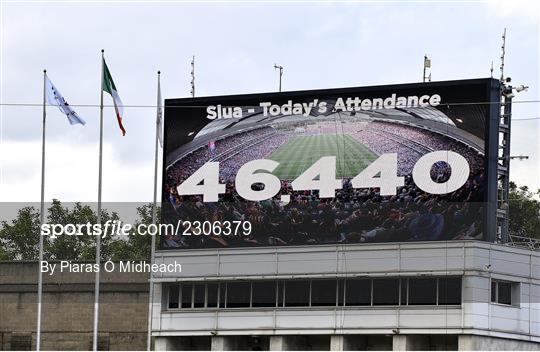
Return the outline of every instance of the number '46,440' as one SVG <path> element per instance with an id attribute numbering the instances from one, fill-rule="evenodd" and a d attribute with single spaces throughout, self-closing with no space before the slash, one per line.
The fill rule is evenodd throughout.
<path id="1" fill-rule="evenodd" d="M 463 156 L 451 151 L 434 151 L 423 156 L 415 163 L 412 173 L 413 180 L 417 187 L 428 193 L 435 194 L 444 194 L 452 192 L 464 185 L 470 174 L 469 164 Z M 247 162 L 238 170 L 235 180 L 236 191 L 241 197 L 251 201 L 260 201 L 272 198 L 280 192 L 281 182 L 279 178 L 271 173 L 280 165 L 276 161 L 265 159 L 258 159 Z M 382 196 L 396 195 L 398 187 L 404 186 L 404 176 L 398 176 L 397 169 L 397 153 L 382 154 L 350 181 L 354 188 L 379 188 Z M 337 189 L 341 189 L 343 184 L 341 179 L 336 178 L 336 156 L 323 156 L 290 183 L 294 191 L 317 190 L 320 198 L 333 198 Z M 219 182 L 219 162 L 207 162 L 176 188 L 179 195 L 202 195 L 204 202 L 217 202 L 220 194 L 225 193 L 226 185 Z M 445 182 L 435 182 L 430 175 L 433 164 L 443 161 L 450 166 L 451 174 Z M 255 184 L 260 184 L 264 187 L 251 188 Z"/>

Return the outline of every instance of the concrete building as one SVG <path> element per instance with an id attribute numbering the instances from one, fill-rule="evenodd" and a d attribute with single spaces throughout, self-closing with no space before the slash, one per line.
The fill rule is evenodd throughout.
<path id="1" fill-rule="evenodd" d="M 540 252 L 477 241 L 452 241 L 350 245 L 327 245 L 319 246 L 157 251 L 156 263 L 182 262 L 182 273 L 156 275 L 152 324 L 152 332 L 157 350 L 393 350 L 540 350 Z"/>
<path id="2" fill-rule="evenodd" d="M 88 350 L 92 348 L 92 338 L 94 298 L 94 273 L 64 273 L 44 276 L 42 331 L 42 350 Z M 148 274 L 105 272 L 101 275 L 99 350 L 146 350 L 148 306 Z M 30 350 L 36 348 L 37 282 L 37 262 L 0 262 L 0 350 Z"/>

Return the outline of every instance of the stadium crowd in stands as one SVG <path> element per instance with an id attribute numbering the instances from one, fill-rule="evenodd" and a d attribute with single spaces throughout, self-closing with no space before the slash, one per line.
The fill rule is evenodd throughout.
<path id="1" fill-rule="evenodd" d="M 336 197 L 331 199 L 319 199 L 317 191 L 293 191 L 289 180 L 283 180 L 281 194 L 290 194 L 291 202 L 285 205 L 277 198 L 256 202 L 244 200 L 236 193 L 233 180 L 238 168 L 248 161 L 265 157 L 294 137 L 295 132 L 267 127 L 218 140 L 213 151 L 204 146 L 187 155 L 167 170 L 167 180 L 164 192 L 164 222 L 176 224 L 178 220 L 186 221 L 210 221 L 239 220 L 252 222 L 252 230 L 250 236 L 166 236 L 162 243 L 165 248 L 205 248 L 220 247 L 317 244 L 440 240 L 483 238 L 484 185 L 486 181 L 483 171 L 483 158 L 481 154 L 463 144 L 437 133 L 399 124 L 372 121 L 348 124 L 343 132 L 349 134 L 378 154 L 389 153 L 398 153 L 398 174 L 405 176 L 405 186 L 399 188 L 396 196 L 381 196 L 377 189 L 352 189 L 349 179 L 343 179 L 343 189 L 336 191 Z M 469 180 L 457 191 L 443 195 L 427 194 L 416 187 L 410 175 L 413 166 L 419 157 L 433 150 L 452 150 L 464 156 L 469 162 L 471 169 Z M 217 203 L 202 203 L 202 196 L 179 196 L 175 188 L 208 160 L 220 160 L 220 178 L 228 187 Z M 296 128 L 296 133 L 336 133 L 332 122 L 319 125 L 308 125 L 301 132 Z M 432 178 L 442 183 L 448 178 L 451 171 L 446 163 L 437 163 L 432 169 Z M 341 125 L 337 132 L 342 132 Z"/>
<path id="2" fill-rule="evenodd" d="M 398 175 L 407 175 L 411 173 L 414 165 L 421 156 L 429 152 L 439 150 L 451 150 L 463 156 L 468 162 L 475 173 L 479 167 L 483 170 L 483 156 L 474 150 L 448 137 L 429 131 L 420 129 L 410 126 L 385 122 L 372 122 L 367 125 L 359 127 L 358 129 L 350 134 L 360 142 L 368 147 L 377 154 L 392 153 L 398 153 Z M 444 168 L 439 172 L 446 173 L 450 171 L 445 164 L 436 164 L 440 168 Z"/>
<path id="3" fill-rule="evenodd" d="M 232 156 L 220 162 L 220 175 L 223 180 L 234 180 L 238 170 L 240 167 L 249 161 L 258 159 L 270 155 L 275 150 L 290 140 L 294 136 L 288 133 L 276 132 L 266 138 L 262 138 L 240 150 Z"/>

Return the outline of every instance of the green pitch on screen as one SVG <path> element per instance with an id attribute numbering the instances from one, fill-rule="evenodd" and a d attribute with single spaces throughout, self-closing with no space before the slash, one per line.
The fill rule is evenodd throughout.
<path id="1" fill-rule="evenodd" d="M 353 177 L 378 157 L 375 153 L 349 135 L 314 135 L 310 136 L 300 136 L 296 137 L 280 147 L 270 154 L 267 158 L 281 163 L 272 173 L 282 179 L 294 179 L 319 159 L 324 156 L 336 156 L 336 177 Z"/>

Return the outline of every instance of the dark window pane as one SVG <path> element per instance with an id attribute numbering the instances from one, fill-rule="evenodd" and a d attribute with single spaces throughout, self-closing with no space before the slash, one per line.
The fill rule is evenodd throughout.
<path id="1" fill-rule="evenodd" d="M 168 299 L 168 308 L 178 308 L 179 306 L 179 300 L 178 302 L 179 294 L 179 286 L 177 285 L 171 285 L 169 286 Z"/>
<path id="2" fill-rule="evenodd" d="M 371 305 L 371 280 L 367 279 L 347 279 L 346 282 L 346 299 L 345 304 L 348 306 L 352 306 Z"/>
<path id="3" fill-rule="evenodd" d="M 276 307 L 276 281 L 266 281 L 258 282 L 256 281 L 252 283 L 252 307 Z"/>
<path id="4" fill-rule="evenodd" d="M 336 306 L 336 290 L 337 284 L 336 280 L 313 280 L 311 284 L 311 306 Z"/>
<path id="5" fill-rule="evenodd" d="M 492 281 L 491 284 L 491 302 L 497 302 L 497 291 L 496 293 L 497 287 L 497 283 L 496 281 Z"/>
<path id="6" fill-rule="evenodd" d="M 439 278 L 439 305 L 456 305 L 461 304 L 461 278 Z"/>
<path id="7" fill-rule="evenodd" d="M 277 291 L 278 301 L 278 307 L 283 307 L 284 289 L 284 282 L 282 281 L 278 281 L 278 287 Z"/>
<path id="8" fill-rule="evenodd" d="M 399 279 L 373 279 L 373 305 L 398 305 L 399 301 Z"/>
<path id="9" fill-rule="evenodd" d="M 225 308 L 226 296 L 226 291 L 227 285 L 224 283 L 220 283 L 219 286 L 219 307 L 221 308 Z"/>
<path id="10" fill-rule="evenodd" d="M 341 279 L 339 279 L 338 282 L 338 306 L 343 306 L 344 304 L 345 280 Z"/>
<path id="11" fill-rule="evenodd" d="M 205 284 L 194 284 L 194 308 L 204 308 L 205 294 Z"/>
<path id="12" fill-rule="evenodd" d="M 435 305 L 437 297 L 437 279 L 433 278 L 410 278 L 409 282 L 408 301 L 409 305 Z"/>
<path id="13" fill-rule="evenodd" d="M 498 303 L 510 305 L 512 304 L 511 293 L 512 286 L 511 283 L 507 282 L 498 282 Z"/>
<path id="14" fill-rule="evenodd" d="M 229 308 L 250 307 L 250 292 L 251 282 L 232 282 L 227 284 L 227 302 L 226 307 Z"/>
<path id="15" fill-rule="evenodd" d="M 407 278 L 404 278 L 400 279 L 401 284 L 400 295 L 400 304 L 403 305 L 407 305 L 407 301 L 408 293 L 407 284 L 408 280 Z"/>
<path id="16" fill-rule="evenodd" d="M 181 298 L 182 302 L 181 308 L 190 308 L 192 307 L 191 303 L 192 299 L 192 289 L 193 285 L 191 284 L 181 284 L 182 296 Z"/>
<path id="17" fill-rule="evenodd" d="M 285 306 L 291 307 L 298 306 L 309 306 L 309 295 L 310 293 L 309 286 L 310 288 L 309 281 L 287 281 L 285 284 Z"/>
<path id="18" fill-rule="evenodd" d="M 213 283 L 209 283 L 208 285 L 207 283 L 207 307 L 212 308 L 217 307 L 218 289 L 218 284 Z"/>
<path id="19" fill-rule="evenodd" d="M 11 335 L 11 341 L 8 345 L 10 350 L 17 351 L 32 351 L 32 338 L 31 334 L 23 334 L 19 333 Z M 108 350 L 108 344 L 104 344 L 101 336 L 98 341 L 98 350 Z"/>

